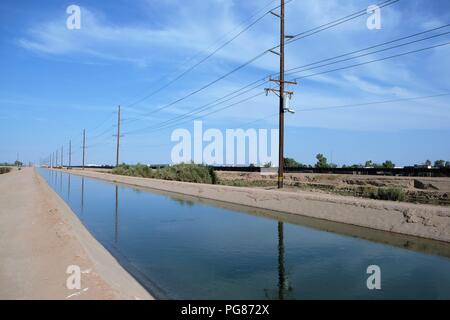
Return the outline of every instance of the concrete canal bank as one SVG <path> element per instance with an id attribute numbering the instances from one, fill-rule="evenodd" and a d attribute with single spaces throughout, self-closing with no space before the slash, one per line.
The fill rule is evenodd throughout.
<path id="1" fill-rule="evenodd" d="M 149 293 L 129 274 L 120 265 L 98 241 L 88 232 L 65 202 L 56 194 L 33 168 L 22 168 L 0 176 L 0 299 L 152 299 Z M 79 266 L 81 272 L 81 288 L 67 289 L 66 282 L 70 274 L 66 273 L 68 266 Z"/>

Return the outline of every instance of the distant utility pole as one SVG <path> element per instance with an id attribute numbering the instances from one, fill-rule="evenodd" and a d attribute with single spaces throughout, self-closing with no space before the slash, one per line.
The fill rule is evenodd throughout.
<path id="1" fill-rule="evenodd" d="M 120 139 L 121 135 L 120 131 L 121 117 L 121 108 L 119 104 L 118 109 L 118 116 L 117 133 L 117 138 L 116 155 L 116 167 L 120 166 L 119 165 L 119 161 L 120 145 Z"/>
<path id="2" fill-rule="evenodd" d="M 61 167 L 63 167 L 63 153 L 64 155 L 63 150 L 63 145 L 61 148 Z"/>
<path id="3" fill-rule="evenodd" d="M 270 90 L 279 96 L 279 150 L 278 173 L 278 188 L 283 188 L 284 172 L 284 115 L 286 111 L 292 112 L 292 110 L 286 108 L 286 99 L 287 95 L 292 96 L 294 92 L 289 92 L 285 91 L 285 84 L 296 84 L 296 82 L 289 81 L 285 81 L 285 39 L 291 39 L 293 36 L 285 36 L 285 0 L 281 0 L 280 10 L 280 14 L 271 11 L 272 14 L 280 19 L 280 40 L 279 53 L 273 50 L 270 51 L 280 56 L 280 70 L 279 79 L 269 79 L 272 81 L 278 83 L 280 89 L 267 88 L 265 89 L 267 94 Z"/>
<path id="4" fill-rule="evenodd" d="M 52 152 L 51 161 L 51 168 L 55 167 L 54 166 L 54 152 Z"/>
<path id="5" fill-rule="evenodd" d="M 82 164 L 82 168 L 84 171 L 85 165 L 85 142 L 86 138 L 85 129 L 83 129 L 83 149 Z"/>
<path id="6" fill-rule="evenodd" d="M 71 158 L 72 154 L 70 153 L 72 153 L 71 149 L 72 151 L 71 144 L 71 140 L 69 140 L 69 159 L 68 168 L 72 167 L 71 166 Z"/>
<path id="7" fill-rule="evenodd" d="M 60 151 L 56 150 L 56 167 L 58 167 L 58 152 Z"/>

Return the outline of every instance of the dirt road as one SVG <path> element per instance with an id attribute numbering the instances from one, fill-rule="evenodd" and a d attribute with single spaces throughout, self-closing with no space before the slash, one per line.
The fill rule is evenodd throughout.
<path id="1" fill-rule="evenodd" d="M 150 294 L 137 283 L 118 263 L 89 233 L 70 209 L 32 168 L 25 168 L 20 171 L 16 170 L 9 173 L 0 175 L 0 299 L 151 299 Z M 69 276 L 66 272 L 70 265 L 79 266 L 81 271 L 81 288 L 67 289 L 66 282 Z"/>

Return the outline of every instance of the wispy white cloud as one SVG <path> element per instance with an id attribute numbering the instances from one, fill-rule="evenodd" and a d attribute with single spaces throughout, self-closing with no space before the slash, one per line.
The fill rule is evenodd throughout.
<path id="1" fill-rule="evenodd" d="M 40 26 L 29 30 L 18 42 L 22 48 L 43 54 L 58 57 L 76 57 L 83 61 L 103 61 L 125 63 L 140 67 L 157 67 L 159 71 L 170 73 L 177 69 L 173 61 L 184 61 L 189 57 L 210 48 L 220 35 L 236 28 L 243 19 L 238 13 L 242 5 L 236 1 L 215 0 L 207 1 L 194 0 L 183 6 L 179 0 L 164 1 L 157 13 L 164 12 L 161 23 L 120 25 L 94 9 L 82 7 L 82 30 L 66 30 L 64 19 L 42 22 Z M 447 57 L 449 50 L 444 48 L 423 54 L 419 60 L 408 57 L 305 79 L 300 82 L 294 102 L 303 105 L 332 105 L 373 99 L 425 95 L 450 88 L 441 81 L 436 89 L 436 78 L 449 79 L 450 64 Z M 446 18 L 431 12 L 402 10 L 401 3 L 382 10 L 383 29 L 378 31 L 367 31 L 364 17 L 329 30 L 291 45 L 287 47 L 288 65 L 292 67 L 312 62 L 440 25 Z M 447 108 L 433 108 L 433 114 L 429 113 L 426 102 L 413 108 L 408 104 L 397 104 L 395 110 L 391 108 L 369 110 L 365 112 L 332 111 L 292 118 L 293 125 L 337 128 L 391 128 L 406 127 L 429 128 L 450 126 L 442 121 L 448 119 L 450 112 Z M 230 70 L 230 66 L 244 62 L 277 43 L 277 21 L 270 16 L 221 51 L 208 63 L 206 68 L 197 70 L 185 86 L 177 86 L 170 97 L 178 97 L 190 92 L 194 87 Z M 305 0 L 292 2 L 288 6 L 287 27 L 289 33 L 297 33 L 330 21 L 361 9 L 369 1 L 327 1 Z M 176 115 L 222 96 L 247 82 L 238 77 L 233 77 L 192 98 L 187 102 L 168 109 L 165 115 Z M 216 116 L 221 119 L 241 119 L 261 114 L 261 110 L 273 110 L 272 99 L 264 97 L 246 105 L 246 113 L 237 115 L 233 108 Z M 268 55 L 252 64 L 259 70 L 257 75 L 277 71 L 277 57 Z M 144 1 L 139 4 L 150 15 L 155 17 L 155 2 Z M 145 103 L 131 111 L 138 112 L 146 110 Z M 389 116 L 379 116 L 380 110 L 389 110 Z M 357 61 L 365 61 L 379 56 L 375 55 Z M 431 67 L 438 62 L 441 67 Z M 168 101 L 157 103 L 163 106 Z"/>

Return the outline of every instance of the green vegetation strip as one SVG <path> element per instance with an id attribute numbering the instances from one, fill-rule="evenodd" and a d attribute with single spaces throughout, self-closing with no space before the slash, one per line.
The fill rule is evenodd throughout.
<path id="1" fill-rule="evenodd" d="M 153 169 L 145 165 L 137 164 L 139 165 L 129 165 L 123 164 L 111 170 L 113 174 L 149 178 L 168 180 L 188 182 L 211 184 L 217 184 L 217 178 L 213 168 L 204 165 L 190 164 L 180 164 L 158 169 Z"/>

